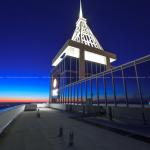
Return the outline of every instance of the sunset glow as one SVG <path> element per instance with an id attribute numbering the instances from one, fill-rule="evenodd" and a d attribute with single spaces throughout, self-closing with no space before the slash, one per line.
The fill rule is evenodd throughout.
<path id="1" fill-rule="evenodd" d="M 13 103 L 17 102 L 22 103 L 31 103 L 29 102 L 35 103 L 33 102 L 38 103 L 44 103 L 42 102 L 47 103 L 48 101 L 48 99 L 44 98 L 43 99 L 33 98 L 14 98 L 4 97 L 0 97 L 0 102 L 5 103 L 10 102 L 8 103 Z"/>
<path id="2" fill-rule="evenodd" d="M 4 78 L 0 79 L 0 102 L 48 102 L 49 96 L 49 79 L 45 79 L 37 78 L 39 79 L 31 78 L 13 78 L 15 79 L 10 78 L 10 79 L 9 79 Z"/>

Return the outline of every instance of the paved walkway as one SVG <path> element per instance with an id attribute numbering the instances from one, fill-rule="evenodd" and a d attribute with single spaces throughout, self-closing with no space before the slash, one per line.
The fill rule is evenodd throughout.
<path id="1" fill-rule="evenodd" d="M 36 118 L 36 112 L 25 112 L 17 118 L 15 122 L 4 132 L 0 138 L 0 150 L 66 150 L 70 149 L 75 150 L 132 150 L 150 150 L 150 144 L 140 141 L 106 130 L 75 120 L 69 118 L 67 114 L 56 110 L 48 109 L 40 109 L 41 114 L 41 118 Z M 72 148 L 68 146 L 68 135 L 71 130 L 73 130 L 75 135 L 75 141 L 74 139 L 75 144 Z M 63 125 L 64 129 L 64 137 L 62 138 L 57 137 L 60 125 Z"/>
<path id="2" fill-rule="evenodd" d="M 75 117 L 75 119 L 76 119 L 87 122 L 88 123 L 102 127 L 112 130 L 116 131 L 117 132 L 122 132 L 123 135 L 123 132 L 131 136 L 137 135 L 138 136 L 142 138 L 143 138 L 143 142 L 145 138 L 146 139 L 150 142 L 150 125 L 148 124 L 149 125 L 145 125 L 139 124 L 141 125 L 134 124 L 130 124 L 117 120 L 110 121 L 108 118 L 96 117 Z"/>

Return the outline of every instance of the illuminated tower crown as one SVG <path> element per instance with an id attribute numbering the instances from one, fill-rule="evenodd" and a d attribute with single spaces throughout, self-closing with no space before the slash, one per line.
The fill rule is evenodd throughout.
<path id="1" fill-rule="evenodd" d="M 72 40 L 78 42 L 92 47 L 97 48 L 101 50 L 103 50 L 102 46 L 100 44 L 92 32 L 87 24 L 87 20 L 83 17 L 82 4 L 81 0 L 80 1 L 80 7 L 79 18 L 76 24 L 76 28 L 72 37 Z"/>

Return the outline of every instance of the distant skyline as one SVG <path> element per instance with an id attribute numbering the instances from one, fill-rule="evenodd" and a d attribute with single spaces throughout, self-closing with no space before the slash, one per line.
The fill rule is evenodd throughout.
<path id="1" fill-rule="evenodd" d="M 53 1 L 47 0 L 30 0 L 22 1 L 18 0 L 14 1 L 10 0 L 0 1 L 0 77 L 4 77 L 8 76 L 13 77 L 39 77 L 43 76 L 50 77 L 51 65 L 52 60 L 59 50 L 72 35 L 74 31 L 76 22 L 78 18 L 79 8 L 79 0 L 69 1 L 71 0 L 57 0 Z M 147 0 L 94 0 L 82 0 L 84 17 L 86 18 L 90 27 L 104 49 L 117 54 L 118 60 L 113 64 L 116 66 L 146 55 L 150 52 L 150 9 L 149 10 L 150 2 Z M 26 79 L 12 79 L 0 78 L 0 101 L 5 98 L 18 99 L 39 99 L 48 99 L 49 96 L 50 78 Z"/>

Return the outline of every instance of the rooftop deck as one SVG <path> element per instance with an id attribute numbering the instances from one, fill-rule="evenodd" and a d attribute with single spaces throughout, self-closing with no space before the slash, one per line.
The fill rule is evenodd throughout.
<path id="1" fill-rule="evenodd" d="M 94 150 L 110 150 L 114 149 L 127 150 L 134 149 L 139 150 L 143 149 L 148 150 L 150 149 L 150 144 L 137 140 L 131 138 L 127 136 L 122 135 L 103 129 L 72 119 L 69 116 L 69 114 L 55 110 L 44 108 L 40 109 L 41 118 L 37 118 L 36 112 L 23 112 L 5 131 L 0 137 L 0 150 L 42 150 L 65 150 L 69 149 L 78 150 L 85 150 L 83 149 L 89 150 L 93 149 Z M 69 132 L 74 130 L 74 147 L 68 147 Z M 63 126 L 64 130 L 64 136 L 61 138 L 58 137 L 58 132 L 61 125 Z"/>

